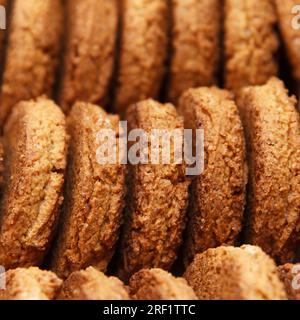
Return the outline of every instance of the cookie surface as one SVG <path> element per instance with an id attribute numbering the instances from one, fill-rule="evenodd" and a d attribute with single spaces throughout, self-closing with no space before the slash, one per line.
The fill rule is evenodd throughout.
<path id="1" fill-rule="evenodd" d="M 0 300 L 53 300 L 59 292 L 62 282 L 54 273 L 47 271 L 43 271 L 35 267 L 31 267 L 27 269 L 19 268 L 7 271 L 5 274 L 1 274 L 0 277 L 1 281 L 3 280 L 5 284 L 5 289 L 0 291 Z"/>
<path id="2" fill-rule="evenodd" d="M 298 0 L 286 0 L 284 1 L 276 0 L 276 5 L 279 21 L 279 25 L 282 36 L 292 68 L 294 77 L 300 82 L 300 30 L 295 28 L 291 25 L 295 16 L 292 12 L 293 7 L 300 4 Z"/>
<path id="3" fill-rule="evenodd" d="M 203 253 L 196 255 L 194 260 L 187 269 L 184 276 L 188 283 L 194 290 L 199 299 L 204 300 L 272 300 L 287 299 L 283 286 L 278 277 L 275 262 L 258 247 L 246 245 L 240 248 L 228 247 L 219 247 L 214 249 L 210 249 Z"/>
<path id="4" fill-rule="evenodd" d="M 247 180 L 247 171 L 245 145 L 243 129 L 237 107 L 230 92 L 213 87 L 203 87 L 198 89 L 190 89 L 182 95 L 179 105 L 179 112 L 185 117 L 185 129 L 202 129 L 204 136 L 204 173 L 193 178 L 192 187 L 192 193 L 189 211 L 190 217 L 186 234 L 186 241 L 184 252 L 186 262 L 190 262 L 196 254 L 211 248 L 226 244 L 231 245 L 236 245 L 242 226 L 245 203 L 245 192 Z"/>
<path id="5" fill-rule="evenodd" d="M 67 41 L 64 59 L 63 73 L 60 92 L 60 103 L 64 110 L 67 112 L 76 101 L 83 101 L 92 103 L 101 104 L 106 101 L 110 82 L 112 77 L 115 54 L 115 46 L 118 20 L 117 1 L 113 0 L 68 0 L 67 5 L 68 29 Z"/>
<path id="6" fill-rule="evenodd" d="M 252 244 L 257 245 L 279 262 L 284 263 L 291 261 L 294 257 L 299 240 L 300 220 L 300 139 L 299 116 L 296 111 L 295 106 L 296 100 L 289 97 L 286 89 L 280 80 L 273 78 L 266 85 L 245 88 L 242 92 L 239 101 L 239 105 L 246 133 L 250 175 L 249 180 L 249 197 L 248 201 L 249 213 L 249 223 L 247 241 Z"/>
<path id="7" fill-rule="evenodd" d="M 119 233 L 119 228 L 121 224 L 125 190 L 125 167 L 118 162 L 114 164 L 102 164 L 98 162 L 97 151 L 100 146 L 96 135 L 103 130 L 111 129 L 118 133 L 118 117 L 106 114 L 104 110 L 95 105 L 84 103 L 77 103 L 73 107 L 68 120 L 68 132 L 70 136 L 69 153 L 67 175 L 67 183 L 65 193 L 64 211 L 61 221 L 61 226 L 52 265 L 54 271 L 63 278 L 67 277 L 71 272 L 83 269 L 90 265 L 104 272 L 113 253 Z"/>
<path id="8" fill-rule="evenodd" d="M 277 269 L 280 280 L 283 282 L 289 300 L 300 300 L 300 264 L 284 264 L 286 265 L 279 266 Z"/>
<path id="9" fill-rule="evenodd" d="M 222 4 L 220 0 L 172 0 L 172 13 L 173 17 L 172 38 L 172 53 L 170 70 L 168 95 L 169 101 L 176 103 L 183 92 L 188 89 L 203 86 L 209 86 L 217 83 L 217 74 L 219 67 L 220 54 L 221 20 Z"/>
<path id="10" fill-rule="evenodd" d="M 276 55 L 278 50 L 279 42 L 275 30 L 277 18 L 273 0 L 225 0 L 225 24 L 224 28 L 225 36 L 225 82 L 228 89 L 236 91 L 245 86 L 252 85 L 260 85 L 265 83 L 271 76 L 275 76 L 278 71 L 278 65 Z"/>
<path id="11" fill-rule="evenodd" d="M 191 287 L 189 287 L 185 279 L 181 278 L 175 278 L 169 273 L 161 269 L 144 269 L 133 275 L 130 280 L 129 284 L 131 295 L 135 300 L 196 300 L 197 298 Z"/>
<path id="12" fill-rule="evenodd" d="M 43 94 L 51 96 L 52 92 L 61 44 L 61 37 L 63 24 L 62 19 L 63 12 L 62 5 L 60 0 L 17 0 L 13 2 L 7 52 L 6 63 L 3 78 L 3 82 L 1 96 L 0 121 L 4 122 L 12 109 L 17 102 L 38 97 Z"/>
<path id="13" fill-rule="evenodd" d="M 122 6 L 121 10 L 122 14 L 122 30 L 120 44 L 119 68 L 117 78 L 117 86 L 115 94 L 115 110 L 124 115 L 128 106 L 144 99 L 152 98 L 157 99 L 165 71 L 165 63 L 167 52 L 168 0 L 121 0 Z"/>
<path id="14" fill-rule="evenodd" d="M 129 169 L 129 193 L 128 205 L 125 215 L 125 225 L 121 245 L 121 256 L 119 268 L 119 275 L 122 279 L 126 279 L 132 274 L 143 268 L 155 268 L 170 269 L 177 255 L 177 249 L 181 242 L 185 221 L 186 208 L 188 197 L 188 188 L 189 182 L 185 175 L 185 164 L 175 164 L 173 149 L 170 154 L 170 164 L 162 164 L 161 160 L 158 164 L 154 164 L 150 161 L 146 164 L 131 165 Z M 132 106 L 128 111 L 127 116 L 129 130 L 137 128 L 141 129 L 148 134 L 154 134 L 153 129 L 164 129 L 172 136 L 172 130 L 177 129 L 183 133 L 183 120 L 178 116 L 174 107 L 169 104 L 163 105 L 152 100 L 147 100 Z M 163 153 L 162 143 L 151 144 L 152 137 L 150 140 L 151 148 Z"/>
<path id="15" fill-rule="evenodd" d="M 130 298 L 125 286 L 120 280 L 114 277 L 109 277 L 91 267 L 90 267 L 85 270 L 75 272 L 71 274 L 63 284 L 59 295 L 57 300 L 129 300 Z"/>
<path id="16" fill-rule="evenodd" d="M 40 98 L 35 101 L 20 102 L 14 109 L 4 129 L 5 177 L 4 197 L 0 229 L 0 262 L 6 269 L 36 265 L 41 263 L 48 248 L 56 225 L 59 207 L 62 201 L 61 191 L 64 180 L 64 171 L 66 164 L 66 137 L 65 118 L 59 107 L 49 100 Z"/>

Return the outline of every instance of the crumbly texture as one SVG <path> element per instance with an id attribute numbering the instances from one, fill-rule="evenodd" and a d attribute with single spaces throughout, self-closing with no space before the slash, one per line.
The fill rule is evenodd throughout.
<path id="1" fill-rule="evenodd" d="M 269 254 L 280 263 L 290 262 L 294 258 L 299 240 L 300 222 L 300 142 L 299 138 L 300 132 L 299 116 L 295 108 L 296 101 L 294 97 L 289 97 L 283 83 L 276 78 L 272 78 L 266 85 L 245 88 L 241 94 L 239 103 L 247 138 L 250 177 L 249 202 L 249 222 L 247 239 L 248 243 L 260 246 L 265 252 Z"/>
<path id="2" fill-rule="evenodd" d="M 114 63 L 118 16 L 116 0 L 68 0 L 67 5 L 67 17 L 68 21 L 67 34 L 67 41 L 64 59 L 63 74 L 61 82 L 60 97 L 60 106 L 67 112 L 76 101 L 82 101 L 99 104 L 106 102 L 109 87 L 112 76 Z"/>
<path id="3" fill-rule="evenodd" d="M 199 299 L 204 300 L 275 300 L 286 299 L 284 288 L 278 277 L 275 262 L 258 247 L 246 245 L 240 248 L 234 247 L 219 247 L 215 249 L 210 249 L 203 253 L 197 255 L 192 263 L 187 269 L 184 276 L 188 283 L 194 290 Z"/>
<path id="4" fill-rule="evenodd" d="M 145 269 L 140 271 L 132 276 L 129 283 L 130 291 L 132 298 L 136 300 L 196 300 L 197 298 L 193 290 L 187 283 L 185 279 L 181 278 L 176 278 L 169 273 L 161 269 Z"/>
<path id="5" fill-rule="evenodd" d="M 83 269 L 89 266 L 93 266 L 101 271 L 105 271 L 114 251 L 122 219 L 122 213 L 124 205 L 125 185 L 125 167 L 118 162 L 114 164 L 102 164 L 98 162 L 97 150 L 100 146 L 96 135 L 103 130 L 115 130 L 118 139 L 118 116 L 108 116 L 99 106 L 83 103 L 76 103 L 73 108 L 68 119 L 68 131 L 70 135 L 69 156 L 67 175 L 67 184 L 65 190 L 66 199 L 64 205 L 64 213 L 62 217 L 60 233 L 56 246 L 56 250 L 52 263 L 52 268 L 60 277 L 65 278 L 72 272 Z"/>
<path id="6" fill-rule="evenodd" d="M 225 0 L 225 59 L 225 79 L 226 87 L 237 92 L 241 88 L 250 85 L 258 85 L 263 84 L 272 76 L 276 75 L 278 71 L 278 65 L 276 57 L 279 44 L 278 38 L 275 30 L 277 18 L 273 0 Z"/>
<path id="7" fill-rule="evenodd" d="M 7 54 L 1 95 L 0 122 L 4 122 L 11 111 L 15 104 L 22 100 L 27 100 L 38 97 L 43 94 L 51 96 L 61 44 L 61 37 L 63 25 L 62 14 L 63 16 L 61 0 L 15 0 L 13 4 L 9 34 Z"/>
<path id="8" fill-rule="evenodd" d="M 128 106 L 144 99 L 152 98 L 157 99 L 165 71 L 165 63 L 167 52 L 168 8 L 167 0 L 121 0 L 122 6 L 121 10 L 122 14 L 122 28 L 120 44 L 120 56 L 118 65 L 119 69 L 116 86 L 115 101 L 115 110 L 124 115 Z"/>
<path id="9" fill-rule="evenodd" d="M 168 95 L 169 101 L 176 103 L 183 92 L 188 89 L 203 86 L 209 86 L 216 83 L 217 73 L 219 69 L 220 53 L 221 21 L 222 1 L 218 0 L 172 0 L 173 27 L 172 28 L 172 53 L 170 70 Z"/>
<path id="10" fill-rule="evenodd" d="M 177 251 L 182 239 L 182 232 L 185 226 L 185 219 L 189 182 L 186 177 L 185 164 L 174 164 L 174 148 L 171 148 L 170 164 L 152 164 L 150 160 L 148 164 L 137 164 L 129 167 L 129 192 L 128 205 L 125 216 L 125 224 L 121 246 L 121 259 L 119 267 L 119 276 L 126 281 L 129 276 L 143 268 L 155 268 L 170 269 L 177 255 Z M 129 130 L 136 128 L 142 129 L 149 134 L 152 129 L 164 129 L 171 134 L 174 129 L 184 130 L 183 120 L 178 116 L 174 107 L 169 104 L 163 105 L 152 100 L 146 100 L 130 107 L 127 114 Z M 150 140 L 146 148 L 142 150 L 141 154 L 152 149 Z M 154 149 L 161 153 L 162 142 Z"/>
<path id="11" fill-rule="evenodd" d="M 200 129 L 204 130 L 204 172 L 194 178 L 192 185 L 192 197 L 190 203 L 190 217 L 186 234 L 186 240 L 184 254 L 186 263 L 190 262 L 195 254 L 224 244 L 236 245 L 242 226 L 245 203 L 247 172 L 245 144 L 243 129 L 237 106 L 233 100 L 232 94 L 227 91 L 213 87 L 209 88 L 204 87 L 197 89 L 191 89 L 185 92 L 180 100 L 179 110 L 185 119 L 185 127 L 192 130 Z"/>
<path id="12" fill-rule="evenodd" d="M 277 269 L 280 280 L 283 282 L 289 300 L 300 300 L 300 264 L 284 264 L 286 265 L 279 266 Z"/>
<path id="13" fill-rule="evenodd" d="M 4 282 L 6 287 L 4 290 L 0 290 L 0 300 L 53 300 L 59 292 L 62 282 L 54 273 L 47 271 L 43 271 L 35 267 L 31 267 L 27 269 L 19 268 L 10 270 L 0 276 L 0 281 Z"/>
<path id="14" fill-rule="evenodd" d="M 0 262 L 6 269 L 36 265 L 40 265 L 48 248 L 55 228 L 58 215 L 59 207 L 63 199 L 61 192 L 64 180 L 64 171 L 66 164 L 66 136 L 65 119 L 61 109 L 51 101 L 44 98 L 40 98 L 35 101 L 20 102 L 14 109 L 4 129 L 5 177 L 4 198 L 1 217 L 0 242 Z"/>
<path id="15" fill-rule="evenodd" d="M 126 288 L 124 284 L 118 279 L 114 277 L 109 277 L 105 275 L 101 272 L 97 270 L 92 267 L 90 267 L 85 270 L 75 272 L 71 274 L 63 284 L 61 291 L 58 297 L 58 300 L 129 300 L 130 298 Z"/>
<path id="16" fill-rule="evenodd" d="M 296 16 L 292 12 L 293 7 L 300 4 L 298 0 L 275 0 L 276 4 L 279 22 L 279 25 L 281 33 L 287 52 L 292 68 L 292 72 L 296 80 L 300 81 L 300 31 L 293 28 L 291 24 L 292 24 L 293 20 Z"/>

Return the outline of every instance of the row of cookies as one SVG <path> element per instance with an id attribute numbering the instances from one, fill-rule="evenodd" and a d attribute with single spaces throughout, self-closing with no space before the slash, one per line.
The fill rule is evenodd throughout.
<path id="1" fill-rule="evenodd" d="M 62 278 L 66 278 L 73 272 L 92 266 L 105 272 L 117 248 L 116 261 L 116 272 L 121 279 L 127 281 L 131 275 L 144 268 L 159 268 L 170 270 L 178 256 L 179 249 L 183 241 L 182 258 L 186 267 L 191 262 L 196 254 L 221 245 L 236 245 L 247 243 L 259 246 L 279 264 L 291 262 L 295 259 L 300 236 L 300 131 L 299 116 L 295 108 L 296 100 L 289 96 L 282 82 L 276 78 L 272 78 L 264 85 L 245 88 L 235 101 L 231 93 L 216 87 L 205 87 L 187 90 L 180 100 L 178 112 L 172 104 L 163 105 L 153 100 L 146 100 L 131 106 L 127 112 L 128 130 L 141 129 L 150 134 L 152 129 L 168 130 L 204 129 L 204 171 L 200 176 L 186 177 L 187 164 L 171 160 L 169 164 L 142 163 L 125 165 L 120 162 L 103 164 L 97 155 L 100 129 L 109 129 L 116 133 L 116 138 L 121 140 L 117 116 L 108 114 L 98 106 L 79 102 L 74 105 L 67 120 L 59 107 L 45 98 L 21 102 L 15 107 L 4 128 L 3 149 L 0 166 L 3 179 L 3 196 L 0 226 L 0 264 L 7 269 L 42 265 L 50 249 L 49 266 Z M 122 234 L 117 247 L 121 225 Z M 173 149 L 170 159 L 175 159 Z M 163 149 L 160 141 L 158 148 Z"/>
<path id="2" fill-rule="evenodd" d="M 128 286 L 115 277 L 107 276 L 92 267 L 79 271 L 75 271 L 64 281 L 58 278 L 53 272 L 40 270 L 36 267 L 14 269 L 0 275 L 0 279 L 2 286 L 0 290 L 0 300 L 127 300 L 131 299 L 138 300 L 221 300 L 271 300 L 300 299 L 300 265 L 287 265 L 276 268 L 274 261 L 263 252 L 260 248 L 255 246 L 245 245 L 240 248 L 227 246 L 210 249 L 203 253 L 197 255 L 186 271 L 183 278 L 177 278 L 162 269 L 144 269 L 131 276 Z M 292 270 L 297 267 L 297 274 Z"/>
<path id="3" fill-rule="evenodd" d="M 186 89 L 202 86 L 210 86 L 218 83 L 222 55 L 225 64 L 224 71 L 224 83 L 228 89 L 238 91 L 242 86 L 263 84 L 272 76 L 276 76 L 279 68 L 277 56 L 279 41 L 275 28 L 279 24 L 295 78 L 299 81 L 299 31 L 290 28 L 290 22 L 293 17 L 291 10 L 296 0 L 283 1 L 267 0 L 214 0 L 141 0 L 48 0 L 1 0 L 0 5 L 6 4 L 11 10 L 6 48 L 3 43 L 4 34 L 1 30 L 0 49 L 6 52 L 1 94 L 0 120 L 3 123 L 16 103 L 22 100 L 28 100 L 44 94 L 57 98 L 64 111 L 68 112 L 73 104 L 78 100 L 103 105 L 110 105 L 123 116 L 130 104 L 149 98 L 159 99 L 162 95 L 169 101 L 177 103 L 180 96 Z"/>

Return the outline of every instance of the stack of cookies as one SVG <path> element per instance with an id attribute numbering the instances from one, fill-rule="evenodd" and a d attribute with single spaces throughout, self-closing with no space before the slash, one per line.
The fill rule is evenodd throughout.
<path id="1" fill-rule="evenodd" d="M 296 96 L 300 91 L 300 28 L 294 27 L 296 0 L 28 0 L 0 0 L 0 5 L 6 8 L 8 28 L 0 31 L 1 82 L 0 99 L 0 186 L 1 202 L 0 225 L 0 264 L 6 272 L 0 275 L 0 299 L 39 300 L 124 300 L 263 299 L 300 299 L 300 266 L 299 262 L 300 234 L 300 123 Z M 187 142 L 195 155 L 197 141 L 183 140 L 171 150 L 168 162 L 145 161 L 144 150 L 154 150 L 159 156 L 163 151 L 165 141 L 159 140 L 155 146 L 150 138 L 135 155 L 142 161 L 132 162 L 121 146 L 124 139 L 130 144 L 139 130 L 152 137 L 154 130 L 161 130 L 169 134 L 191 132 L 191 140 L 200 129 L 204 134 L 202 146 L 203 172 L 188 176 L 189 160 L 177 161 L 178 151 L 182 156 Z M 105 162 L 100 151 L 103 146 L 100 132 L 113 132 L 115 139 L 110 148 L 118 157 L 115 161 Z M 127 125 L 127 132 L 122 131 L 123 120 Z"/>

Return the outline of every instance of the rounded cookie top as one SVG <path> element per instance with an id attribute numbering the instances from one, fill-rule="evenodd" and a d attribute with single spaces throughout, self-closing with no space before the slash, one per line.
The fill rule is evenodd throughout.
<path id="1" fill-rule="evenodd" d="M 164 0 L 122 0 L 122 23 L 121 21 L 122 28 L 120 44 L 120 52 L 114 105 L 116 110 L 124 115 L 128 107 L 133 103 L 150 98 L 158 98 L 158 96 L 165 71 L 165 63 L 167 52 L 168 1 Z"/>
<path id="2" fill-rule="evenodd" d="M 58 57 L 61 46 L 61 39 L 63 23 L 63 10 L 61 0 L 17 0 L 13 2 L 10 23 L 10 28 L 7 47 L 6 61 L 1 95 L 0 120 L 3 123 L 10 113 L 15 104 L 21 101 L 36 98 L 44 94 L 51 96 L 58 62 Z"/>
<path id="3" fill-rule="evenodd" d="M 61 191 L 64 180 L 64 170 L 66 166 L 66 144 L 67 140 L 65 124 L 65 118 L 60 108 L 51 101 L 43 98 L 32 101 L 20 102 L 14 109 L 4 129 L 5 178 L 4 195 L 0 233 L 0 261 L 7 269 L 35 265 L 40 265 L 51 241 L 56 224 L 59 208 L 62 201 Z"/>
<path id="4" fill-rule="evenodd" d="M 232 247 L 219 247 L 214 249 L 210 249 L 203 253 L 196 255 L 194 260 L 185 272 L 184 276 L 188 283 L 194 290 L 199 299 L 234 300 L 270 300 L 287 299 L 283 286 L 278 277 L 275 262 L 258 247 L 249 245 L 245 245 L 240 248 Z"/>
<path id="5" fill-rule="evenodd" d="M 300 220 L 300 142 L 299 138 L 300 132 L 299 116 L 295 108 L 296 99 L 289 97 L 283 83 L 276 78 L 272 78 L 266 85 L 245 88 L 241 93 L 238 102 L 245 129 L 248 148 L 249 168 L 250 175 L 249 180 L 249 222 L 247 240 L 252 244 L 257 245 L 279 262 L 284 263 L 292 261 L 296 253 L 297 244 L 299 240 Z"/>
<path id="6" fill-rule="evenodd" d="M 277 18 L 273 0 L 225 0 L 225 31 L 225 82 L 227 88 L 236 91 L 243 87 L 250 85 L 257 85 L 264 84 L 271 76 L 275 76 L 278 71 L 278 65 L 276 55 L 278 50 L 279 42 L 275 30 Z"/>
<path id="7" fill-rule="evenodd" d="M 129 284 L 131 295 L 133 299 L 140 300 L 196 300 L 197 298 L 192 288 L 188 286 L 187 282 L 182 278 L 175 278 L 169 273 L 161 269 L 143 269 L 138 272 L 131 277 Z"/>
<path id="8" fill-rule="evenodd" d="M 118 19 L 117 4 L 117 0 L 68 0 L 67 4 L 68 22 L 68 28 L 67 41 L 64 59 L 63 73 L 61 81 L 60 96 L 60 103 L 64 110 L 67 112 L 76 101 L 83 101 L 100 104 L 106 102 L 109 87 L 112 76 L 115 56 L 115 47 Z"/>
<path id="9" fill-rule="evenodd" d="M 93 266 L 104 272 L 112 256 L 119 233 L 119 228 L 121 224 L 125 190 L 125 168 L 118 159 L 113 163 L 104 163 L 100 152 L 104 142 L 101 137 L 102 132 L 106 136 L 106 131 L 111 131 L 115 136 L 118 151 L 119 134 L 118 129 L 118 117 L 109 115 L 102 109 L 95 105 L 78 102 L 73 107 L 68 119 L 68 132 L 70 136 L 67 176 L 67 182 L 65 194 L 64 212 L 62 216 L 60 228 L 52 263 L 53 270 L 60 276 L 64 278 L 74 271 L 80 270 L 89 266 Z"/>
<path id="10" fill-rule="evenodd" d="M 195 178 L 192 185 L 192 196 L 190 204 L 190 219 L 188 223 L 187 236 L 184 253 L 186 262 L 190 261 L 196 253 L 203 252 L 209 248 L 216 247 L 224 244 L 235 245 L 241 231 L 245 204 L 245 192 L 247 180 L 247 173 L 245 143 L 243 129 L 237 106 L 233 100 L 232 94 L 227 91 L 212 87 L 204 87 L 196 89 L 190 89 L 182 95 L 179 105 L 179 112 L 185 117 L 185 128 L 196 130 L 203 130 L 204 138 L 204 154 L 204 172 Z"/>
<path id="11" fill-rule="evenodd" d="M 49 271 L 43 271 L 35 267 L 31 267 L 27 269 L 20 268 L 9 270 L 5 273 L 0 275 L 0 281 L 5 284 L 5 288 L 2 291 L 0 288 L 0 300 L 51 300 L 55 299 L 60 289 L 62 282 L 55 274 Z"/>
<path id="12" fill-rule="evenodd" d="M 188 89 L 200 86 L 209 86 L 215 84 L 219 67 L 220 54 L 221 20 L 222 4 L 220 0 L 172 0 L 172 13 L 173 17 L 172 34 L 172 49 L 169 80 L 168 97 L 170 101 L 176 103 L 183 92 Z"/>
<path id="13" fill-rule="evenodd" d="M 118 279 L 114 277 L 109 277 L 105 275 L 101 272 L 91 267 L 90 267 L 85 270 L 79 271 L 74 272 L 65 280 L 62 286 L 60 294 L 58 296 L 58 300 L 129 300 L 130 298 L 126 288 L 124 284 Z"/>
<path id="14" fill-rule="evenodd" d="M 149 138 L 146 149 L 142 148 L 141 154 L 147 150 L 149 156 L 147 164 L 136 164 L 129 167 L 129 194 L 128 205 L 125 215 L 125 225 L 121 245 L 121 259 L 119 267 L 119 277 L 126 279 L 132 274 L 143 268 L 155 267 L 169 270 L 177 255 L 177 250 L 182 238 L 182 234 L 185 224 L 185 215 L 188 196 L 188 188 L 189 182 L 186 177 L 185 164 L 175 164 L 174 148 L 164 151 L 162 142 L 155 139 L 157 133 L 163 137 L 172 138 L 175 129 L 183 134 L 183 121 L 178 115 L 175 108 L 169 104 L 163 105 L 152 100 L 147 100 L 132 106 L 128 111 L 127 116 L 130 131 L 137 128 L 144 131 Z M 168 164 L 162 164 L 161 158 L 157 165 L 151 160 L 156 151 L 170 156 Z"/>

